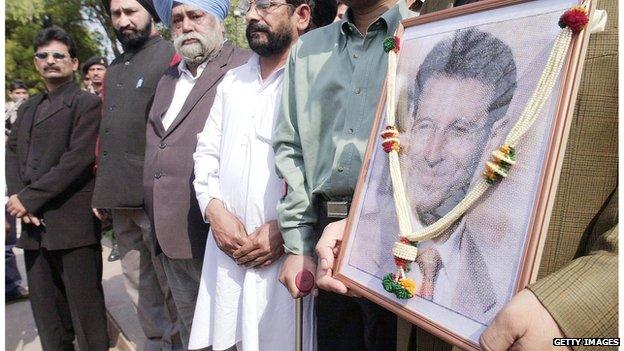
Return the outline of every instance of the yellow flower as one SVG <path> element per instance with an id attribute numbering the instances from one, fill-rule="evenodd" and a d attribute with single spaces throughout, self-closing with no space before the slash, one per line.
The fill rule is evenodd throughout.
<path id="1" fill-rule="evenodd" d="M 407 278 L 402 278 L 404 279 L 400 279 L 399 282 L 405 290 L 407 290 L 411 295 L 415 295 L 416 291 L 416 286 L 415 282 L 411 279 Z"/>
<path id="2" fill-rule="evenodd" d="M 587 9 L 585 7 L 581 6 L 574 6 L 570 9 L 574 10 L 581 11 L 579 12 L 587 13 Z"/>

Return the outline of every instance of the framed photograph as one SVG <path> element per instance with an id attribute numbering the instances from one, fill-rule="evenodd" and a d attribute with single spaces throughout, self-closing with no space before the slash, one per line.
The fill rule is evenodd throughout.
<path id="1" fill-rule="evenodd" d="M 400 146 L 398 157 L 406 202 L 406 216 L 411 230 L 418 232 L 443 220 L 485 179 L 492 184 L 473 204 L 432 239 L 417 242 L 418 256 L 404 275 L 415 282 L 413 298 L 401 298 L 384 288 L 384 277 L 398 270 L 392 250 L 400 231 L 387 153 L 380 137 L 388 125 L 386 118 L 388 80 L 382 94 L 349 216 L 349 220 L 335 269 L 337 277 L 352 290 L 453 344 L 465 349 L 477 349 L 479 337 L 500 310 L 514 295 L 535 279 L 552 207 L 589 33 L 587 29 L 571 36 L 566 52 L 560 55 L 561 68 L 548 94 L 542 94 L 543 106 L 513 146 L 513 162 L 504 169 L 506 177 L 490 182 L 487 171 L 494 152 L 502 150 L 513 133 L 527 123 L 526 112 L 533 104 L 538 83 L 552 63 L 551 54 L 563 29 L 558 25 L 562 14 L 580 3 L 576 0 L 541 0 L 531 1 L 504 0 L 480 2 L 406 20 L 397 35 L 400 39 L 394 87 L 395 124 Z"/>

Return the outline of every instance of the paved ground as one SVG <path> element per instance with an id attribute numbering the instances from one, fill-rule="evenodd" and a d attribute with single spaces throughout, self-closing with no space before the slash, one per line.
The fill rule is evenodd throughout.
<path id="1" fill-rule="evenodd" d="M 5 350 L 26 351 L 38 351 L 42 350 L 37 332 L 32 315 L 30 304 L 26 299 L 21 301 L 5 305 Z M 22 249 L 14 249 L 17 259 L 18 267 L 22 276 L 23 283 L 26 284 L 24 264 L 23 253 Z"/>
<path id="2" fill-rule="evenodd" d="M 135 350 L 142 350 L 145 341 L 145 337 L 140 327 L 137 315 L 132 304 L 129 296 L 126 292 L 120 261 L 108 262 L 107 258 L 110 252 L 110 245 L 107 239 L 103 239 L 103 260 L 104 264 L 103 275 L 103 284 L 105 295 L 105 299 L 107 310 L 109 314 L 131 344 L 131 348 Z"/>
<path id="3" fill-rule="evenodd" d="M 106 259 L 110 251 L 108 247 L 104 245 L 103 256 L 104 265 L 103 270 L 103 284 L 107 309 L 114 321 L 121 329 L 129 344 L 125 349 L 142 349 L 144 338 L 130 300 L 125 290 L 121 268 L 119 261 L 109 263 Z M 5 351 L 38 351 L 42 350 L 32 315 L 32 311 L 28 300 L 5 305 Z M 26 284 L 23 255 L 23 251 L 19 249 L 13 249 L 17 257 L 18 267 Z M 118 350 L 117 347 L 110 350 Z"/>

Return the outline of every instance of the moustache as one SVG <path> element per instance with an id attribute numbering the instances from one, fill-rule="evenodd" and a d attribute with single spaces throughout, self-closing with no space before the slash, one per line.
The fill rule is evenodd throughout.
<path id="1" fill-rule="evenodd" d="M 174 46 L 178 46 L 179 47 L 184 46 L 190 44 L 186 42 L 193 40 L 200 45 L 207 40 L 204 36 L 198 33 L 193 32 L 191 33 L 187 33 L 180 36 L 176 38 L 174 38 Z"/>
<path id="2" fill-rule="evenodd" d="M 255 22 L 251 22 L 253 23 L 249 23 L 246 30 L 248 35 L 249 34 L 256 32 L 264 32 L 268 34 L 270 33 L 270 30 L 268 26 L 260 24 L 261 23 Z"/>
<path id="3" fill-rule="evenodd" d="M 127 26 L 119 29 L 118 33 L 124 36 L 129 36 L 134 35 L 139 32 L 138 31 L 136 28 Z"/>
<path id="4" fill-rule="evenodd" d="M 120 31 L 124 32 L 122 31 L 132 31 L 136 32 L 137 30 L 138 29 L 133 26 L 132 26 L 128 25 L 130 26 L 121 27 L 120 30 Z"/>
<path id="5" fill-rule="evenodd" d="M 182 37 L 180 41 L 182 45 L 188 45 L 190 41 L 191 42 L 194 41 L 194 43 L 201 43 L 204 38 L 194 34 L 190 34 L 183 37 Z"/>

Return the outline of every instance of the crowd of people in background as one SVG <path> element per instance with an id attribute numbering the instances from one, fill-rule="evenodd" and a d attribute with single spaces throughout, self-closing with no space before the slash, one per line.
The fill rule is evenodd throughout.
<path id="1" fill-rule="evenodd" d="M 43 350 L 108 350 L 109 345 L 102 278 L 102 232 L 112 232 L 113 248 L 108 261 L 120 260 L 126 287 L 146 339 L 145 350 L 289 350 L 295 347 L 295 311 L 292 298 L 304 298 L 303 318 L 304 350 L 394 350 L 397 346 L 397 317 L 384 308 L 354 295 L 332 275 L 332 265 L 342 234 L 387 69 L 387 55 L 382 49 L 384 39 L 393 35 L 402 19 L 472 2 L 440 0 L 242 0 L 249 49 L 236 48 L 226 37 L 224 22 L 230 11 L 229 0 L 104 0 L 115 32 L 125 51 L 109 63 L 105 57 L 93 56 L 80 65 L 74 40 L 58 26 L 45 27 L 33 40 L 34 65 L 47 89 L 29 99 L 29 89 L 22 81 L 11 82 L 5 116 L 7 189 L 7 232 L 14 239 L 18 218 L 22 224 L 17 245 L 24 250 L 29 291 L 23 287 L 12 250 L 15 239 L 5 247 L 7 300 L 29 297 Z M 551 308 L 535 299 L 525 303 L 547 323 L 526 327 L 556 337 L 566 331 Z M 451 346 L 413 326 L 409 349 L 446 349 Z M 316 277 L 315 294 L 300 290 L 295 276 L 306 269 Z M 162 38 L 156 23 L 169 27 L 173 41 Z M 513 342 L 531 333 L 519 333 L 509 338 Z M 81 85 L 75 73 L 81 67 Z"/>
<path id="2" fill-rule="evenodd" d="M 13 250 L 17 240 L 17 231 L 18 221 L 5 210 L 5 230 L 6 234 L 5 241 L 5 300 L 8 302 L 23 299 L 28 297 L 28 290 L 22 283 L 22 278 L 18 268 L 15 254 Z M 11 132 L 11 128 L 17 118 L 17 111 L 22 103 L 29 98 L 28 86 L 22 80 L 13 80 L 9 86 L 8 93 L 10 100 L 5 103 L 5 140 Z"/>

